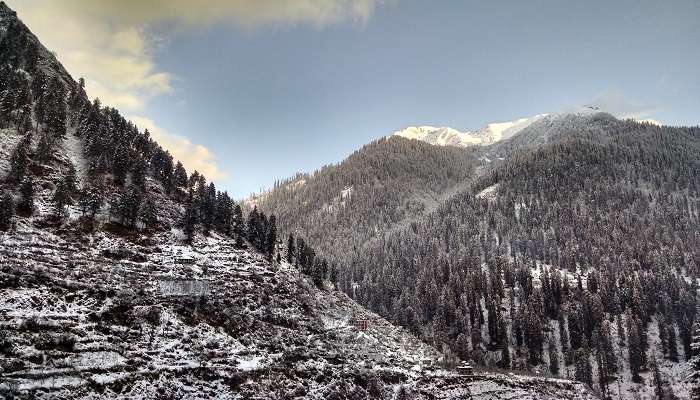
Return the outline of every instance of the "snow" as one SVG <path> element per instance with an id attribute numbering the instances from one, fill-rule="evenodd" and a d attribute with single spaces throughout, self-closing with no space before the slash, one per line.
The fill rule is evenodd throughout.
<path id="1" fill-rule="evenodd" d="M 453 128 L 445 127 L 420 126 L 418 127 L 409 127 L 394 133 L 393 135 L 401 136 L 410 139 L 422 141 L 430 144 L 442 146 L 450 145 L 451 146 L 468 146 L 482 144 L 480 139 L 469 132 L 461 132 Z"/>
<path id="2" fill-rule="evenodd" d="M 500 184 L 497 183 L 486 188 L 477 193 L 475 197 L 481 199 L 492 199 L 496 197 L 496 193 Z"/>
<path id="3" fill-rule="evenodd" d="M 74 134 L 69 132 L 64 141 L 64 146 L 67 157 L 76 169 L 76 175 L 80 183 L 87 181 L 88 170 L 89 166 L 85 157 L 83 157 L 84 146 L 82 140 Z"/>
<path id="4" fill-rule="evenodd" d="M 470 131 L 462 132 L 456 129 L 448 127 L 420 126 L 411 126 L 399 131 L 394 132 L 393 135 L 400 136 L 409 139 L 422 141 L 433 145 L 466 147 L 478 145 L 487 145 L 511 138 L 528 126 L 537 121 L 547 116 L 547 114 L 541 114 L 530 117 L 520 118 L 512 121 L 492 123 L 476 131 Z"/>
<path id="5" fill-rule="evenodd" d="M 256 356 L 250 359 L 239 360 L 238 364 L 238 368 L 243 371 L 249 371 L 256 370 L 261 368 L 261 362 L 264 358 L 261 356 Z"/>

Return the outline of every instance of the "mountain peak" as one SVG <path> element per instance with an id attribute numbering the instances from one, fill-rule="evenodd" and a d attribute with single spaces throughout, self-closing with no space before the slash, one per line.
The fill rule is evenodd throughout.
<path id="1" fill-rule="evenodd" d="M 411 126 L 399 131 L 394 132 L 393 135 L 415 140 L 423 141 L 432 145 L 466 147 L 477 145 L 488 145 L 503 140 L 509 139 L 531 124 L 547 116 L 549 114 L 539 114 L 531 117 L 521 118 L 511 121 L 491 123 L 476 131 L 468 131 L 462 132 L 456 129 L 449 127 L 417 126 Z"/>

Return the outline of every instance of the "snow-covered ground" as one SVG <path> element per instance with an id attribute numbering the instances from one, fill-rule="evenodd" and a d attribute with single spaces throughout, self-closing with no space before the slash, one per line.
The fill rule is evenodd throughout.
<path id="1" fill-rule="evenodd" d="M 2 390 L 49 399 L 104 398 L 218 398 L 222 399 L 267 398 L 294 398 L 325 399 L 335 394 L 349 398 L 367 398 L 376 391 L 375 397 L 391 399 L 398 388 L 417 395 L 427 393 L 443 397 L 465 389 L 482 399 L 520 398 L 593 398 L 581 385 L 566 381 L 562 383 L 494 374 L 482 374 L 464 381 L 452 371 L 416 369 L 426 359 L 436 360 L 441 354 L 412 335 L 368 311 L 337 291 L 319 289 L 291 265 L 272 263 L 254 252 L 234 248 L 230 240 L 221 236 L 199 237 L 193 247 L 183 246 L 169 230 L 151 238 L 150 244 L 137 243 L 101 232 L 79 241 L 67 239 L 42 230 L 22 225 L 18 231 L 0 236 L 0 327 L 11 347 L 0 356 Z M 161 279 L 207 280 L 207 296 L 171 296 L 160 291 Z M 369 321 L 367 330 L 359 330 L 350 322 L 355 318 Z M 193 264 L 178 263 L 186 255 L 195 260 Z M 120 249 L 124 258 L 114 258 L 114 249 Z"/>

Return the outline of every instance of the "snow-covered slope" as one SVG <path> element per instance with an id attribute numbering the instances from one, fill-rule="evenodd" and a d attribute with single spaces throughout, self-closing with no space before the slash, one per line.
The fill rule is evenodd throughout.
<path id="1" fill-rule="evenodd" d="M 447 127 L 437 127 L 429 126 L 409 127 L 392 134 L 410 139 L 419 140 L 433 145 L 446 146 L 454 146 L 467 147 L 477 145 L 488 145 L 500 141 L 509 139 L 531 124 L 547 116 L 547 114 L 541 114 L 530 117 L 517 119 L 512 121 L 492 123 L 487 125 L 479 130 L 462 132 L 453 128 Z"/>
<path id="2" fill-rule="evenodd" d="M 138 236 L 128 239 L 103 232 L 77 237 L 60 237 L 51 232 L 22 225 L 16 232 L 0 236 L 0 395 L 48 399 L 149 399 L 154 398 L 211 399 L 298 399 L 361 398 L 394 399 L 399 390 L 411 398 L 438 398 L 471 393 L 477 399 L 595 399 L 583 383 L 480 372 L 469 378 L 438 368 L 425 369 L 425 360 L 436 361 L 441 354 L 403 329 L 368 311 L 338 291 L 319 289 L 292 265 L 271 263 L 257 253 L 234 248 L 231 240 L 217 235 L 199 239 L 192 248 L 180 245 L 175 231 L 152 236 Z M 191 290 L 189 295 L 173 295 L 177 282 L 206 282 L 206 291 Z M 368 320 L 368 328 L 360 331 L 351 322 L 352 318 Z M 186 265 L 177 261 L 185 254 L 195 263 Z M 181 283 L 178 294 L 187 293 Z"/>

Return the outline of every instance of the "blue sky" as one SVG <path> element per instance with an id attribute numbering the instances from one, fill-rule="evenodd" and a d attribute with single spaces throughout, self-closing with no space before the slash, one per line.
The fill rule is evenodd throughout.
<path id="1" fill-rule="evenodd" d="M 62 8 L 89 8 L 69 15 L 91 27 L 89 40 L 45 39 L 41 32 L 51 4 L 48 0 L 28 0 L 16 9 L 49 48 L 58 48 L 58 55 L 74 75 L 88 78 L 88 93 L 113 102 L 142 126 L 158 131 L 165 144 L 190 165 L 214 174 L 218 186 L 241 198 L 297 171 L 310 171 L 341 160 L 363 144 L 409 125 L 450 126 L 462 130 L 475 129 L 487 124 L 594 103 L 622 117 L 650 118 L 669 124 L 698 124 L 700 105 L 700 1 L 442 1 L 304 0 L 285 2 L 215 1 L 195 7 L 185 0 L 175 11 L 146 7 L 136 2 L 105 2 L 91 7 L 80 0 L 67 1 Z M 116 64 L 97 67 L 74 53 L 77 46 L 114 58 Z M 119 76 L 129 84 L 114 85 Z M 99 31 L 109 45 L 100 44 Z"/>

